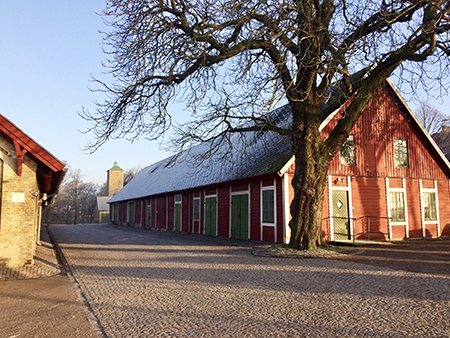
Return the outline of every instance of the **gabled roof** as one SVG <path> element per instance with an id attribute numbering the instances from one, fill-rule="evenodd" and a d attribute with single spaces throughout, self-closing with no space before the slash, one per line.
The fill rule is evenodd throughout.
<path id="1" fill-rule="evenodd" d="M 272 132 L 252 132 L 246 137 L 236 133 L 231 136 L 233 148 L 225 162 L 223 155 L 226 149 L 220 149 L 210 161 L 199 162 L 198 158 L 209 149 L 209 144 L 200 144 L 187 151 L 165 159 L 145 168 L 107 203 L 111 203 L 171 192 L 175 192 L 198 187 L 198 188 L 223 182 L 237 180 L 261 175 L 279 173 L 280 175 L 285 173 L 295 160 L 293 155 L 289 138 Z M 417 125 L 416 131 L 424 135 L 424 140 L 429 143 L 450 173 L 450 164 L 434 141 L 421 124 L 391 81 L 386 81 L 405 106 L 406 113 L 410 115 L 413 123 Z M 271 112 L 273 118 L 284 124 L 290 123 L 289 106 L 286 105 Z M 320 127 L 321 131 L 332 119 L 340 109 L 339 107 Z"/>
<path id="2" fill-rule="evenodd" d="M 21 176 L 21 169 L 23 161 L 23 156 L 27 155 L 38 163 L 37 178 L 40 191 L 50 196 L 56 193 L 66 172 L 65 165 L 22 131 L 7 118 L 0 114 L 0 133 L 4 135 L 8 140 L 8 137 L 15 148 L 17 153 L 18 169 L 18 175 Z"/>

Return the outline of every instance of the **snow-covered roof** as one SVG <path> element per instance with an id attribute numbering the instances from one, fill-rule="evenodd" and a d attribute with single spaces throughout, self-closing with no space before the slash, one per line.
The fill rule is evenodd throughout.
<path id="1" fill-rule="evenodd" d="M 243 135 L 236 132 L 230 136 L 232 148 L 228 149 L 228 144 L 221 145 L 211 158 L 203 160 L 199 157 L 210 149 L 211 143 L 202 143 L 176 155 L 166 158 L 143 169 L 107 203 L 111 203 L 165 193 L 180 191 L 197 187 L 202 187 L 228 181 L 275 173 L 279 171 L 292 156 L 292 150 L 289 137 L 285 137 L 273 132 L 250 132 Z M 289 106 L 284 106 L 271 112 L 271 117 L 286 121 L 289 117 Z"/>
<path id="2" fill-rule="evenodd" d="M 109 205 L 107 204 L 108 202 L 111 198 L 110 196 L 97 196 L 97 205 L 98 211 L 109 211 Z"/>

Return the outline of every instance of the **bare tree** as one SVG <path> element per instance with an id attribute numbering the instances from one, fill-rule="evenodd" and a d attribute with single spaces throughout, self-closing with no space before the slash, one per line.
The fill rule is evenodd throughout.
<path id="1" fill-rule="evenodd" d="M 432 135 L 437 133 L 441 131 L 444 126 L 449 123 L 450 117 L 449 115 L 446 115 L 434 107 L 426 103 L 421 103 L 417 112 L 417 116 L 420 121 L 426 130 Z"/>
<path id="2" fill-rule="evenodd" d="M 98 193 L 97 191 L 97 196 L 108 196 L 108 189 L 107 182 L 104 182 L 99 188 Z"/>
<path id="3" fill-rule="evenodd" d="M 124 176 L 123 180 L 124 186 L 130 182 L 142 169 L 142 168 L 138 166 L 124 171 Z"/>
<path id="4" fill-rule="evenodd" d="M 181 148 L 209 140 L 213 146 L 228 141 L 231 132 L 270 131 L 290 137 L 295 158 L 295 174 L 292 182 L 295 193 L 291 206 L 291 246 L 295 248 L 314 248 L 323 244 L 321 233 L 323 200 L 327 171 L 330 163 L 372 97 L 392 73 L 398 69 L 398 78 L 413 91 L 419 86 L 441 85 L 449 70 L 449 0 L 407 1 L 385 0 L 321 0 L 313 1 L 291 0 L 270 1 L 186 0 L 109 0 L 104 16 L 111 29 L 105 36 L 105 47 L 111 58 L 108 65 L 115 80 L 111 85 L 103 83 L 101 88 L 108 96 L 93 115 L 86 111 L 82 116 L 91 121 L 96 140 L 91 146 L 93 150 L 111 138 L 120 137 L 157 139 L 169 129 L 172 119 L 167 107 L 171 100 L 182 99 L 192 113 L 191 120 L 180 128 L 178 142 Z M 320 124 L 345 102 L 349 102 L 345 113 L 327 139 L 322 141 L 319 131 Z M 268 112 L 281 103 L 289 104 L 293 122 L 287 127 L 278 125 Z"/>
<path id="5" fill-rule="evenodd" d="M 97 184 L 90 182 L 83 182 L 82 175 L 80 168 L 74 170 L 70 170 L 68 175 L 66 176 L 60 189 L 55 203 L 51 207 L 50 218 L 49 222 L 54 223 L 71 223 L 76 224 L 81 222 L 84 223 L 93 223 L 95 215 L 96 197 L 98 188 Z"/>

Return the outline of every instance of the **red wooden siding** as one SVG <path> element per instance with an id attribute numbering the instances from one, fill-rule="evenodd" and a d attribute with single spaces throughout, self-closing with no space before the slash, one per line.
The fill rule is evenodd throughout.
<path id="1" fill-rule="evenodd" d="M 437 181 L 438 192 L 439 214 L 440 222 L 440 226 L 441 236 L 450 236 L 450 198 L 449 181 Z"/>
<path id="2" fill-rule="evenodd" d="M 135 203 L 135 224 L 141 226 L 141 215 L 142 217 L 141 210 L 141 200 L 136 200 Z"/>
<path id="3" fill-rule="evenodd" d="M 174 203 L 174 195 L 172 194 L 168 196 L 168 218 L 167 222 L 168 226 L 168 230 L 174 230 L 174 208 L 175 210 Z"/>
<path id="4" fill-rule="evenodd" d="M 166 229 L 166 198 L 167 197 L 163 196 L 162 197 L 158 197 L 156 200 L 156 208 L 157 212 L 156 219 L 156 228 L 159 229 Z"/>
<path id="5" fill-rule="evenodd" d="M 251 189 L 250 194 L 251 198 L 250 209 L 250 239 L 255 240 L 261 240 L 261 211 L 260 213 L 261 196 L 260 181 L 255 181 L 251 183 Z"/>
<path id="6" fill-rule="evenodd" d="M 190 211 L 191 205 L 189 197 L 187 193 L 183 193 L 182 196 L 182 218 L 181 216 L 182 222 L 181 231 L 189 233 L 190 231 L 190 216 L 191 212 Z"/>
<path id="7" fill-rule="evenodd" d="M 263 241 L 270 242 L 275 242 L 274 231 L 274 227 L 268 226 L 263 226 Z"/>
<path id="8" fill-rule="evenodd" d="M 422 188 L 427 189 L 434 189 L 435 187 L 434 180 L 422 180 Z"/>
<path id="9" fill-rule="evenodd" d="M 389 188 L 401 188 L 403 187 L 403 183 L 402 179 L 389 179 Z"/>
<path id="10" fill-rule="evenodd" d="M 248 189 L 248 183 L 240 183 L 242 184 L 233 185 L 232 188 L 232 192 L 234 192 L 247 191 Z"/>
<path id="11" fill-rule="evenodd" d="M 408 219 L 409 237 L 413 238 L 416 237 L 422 237 L 422 224 L 420 194 L 419 180 L 406 180 L 406 196 L 408 212 Z"/>
<path id="12" fill-rule="evenodd" d="M 357 239 L 369 239 L 369 225 L 370 227 L 370 239 L 387 239 L 389 231 L 387 215 L 386 188 L 386 184 L 384 179 L 371 178 L 365 177 L 356 177 L 351 179 L 351 191 L 353 218 L 355 218 L 355 234 Z"/>
<path id="13" fill-rule="evenodd" d="M 229 237 L 230 207 L 230 191 L 228 186 L 218 188 L 218 237 L 224 237 L 228 238 Z"/>
<path id="14" fill-rule="evenodd" d="M 355 125 L 350 134 L 355 135 L 356 166 L 340 165 L 338 152 L 331 163 L 328 173 L 355 176 L 417 178 L 428 179 L 448 179 L 445 173 L 443 164 L 440 160 L 436 160 L 436 151 L 424 141 L 422 136 L 415 132 L 416 126 L 405 116 L 406 112 L 390 90 L 386 89 L 380 91 L 378 96 L 370 101 L 365 112 Z M 407 139 L 409 169 L 395 168 L 394 157 L 394 139 Z M 322 135 L 325 139 L 335 126 L 342 113 L 341 111 L 322 131 Z"/>

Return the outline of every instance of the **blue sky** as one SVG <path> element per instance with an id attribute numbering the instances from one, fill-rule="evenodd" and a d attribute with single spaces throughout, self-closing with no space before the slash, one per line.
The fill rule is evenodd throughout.
<path id="1" fill-rule="evenodd" d="M 0 112 L 51 153 L 74 169 L 81 169 L 85 180 L 101 184 L 106 180 L 106 170 L 110 168 L 116 160 L 123 169 L 144 167 L 171 154 L 160 150 L 159 144 L 142 139 L 132 143 L 124 139 L 110 141 L 92 155 L 85 154 L 82 149 L 93 139 L 92 135 L 82 134 L 79 130 L 86 130 L 90 125 L 76 114 L 84 107 L 92 112 L 95 110 L 95 100 L 102 101 L 102 95 L 92 92 L 88 89 L 96 86 L 90 81 L 92 75 L 97 78 L 106 79 L 102 62 L 106 57 L 102 50 L 102 36 L 99 32 L 107 29 L 99 13 L 105 8 L 104 0 L 65 1 L 61 0 L 0 0 Z M 445 113 L 450 112 L 450 101 L 447 97 L 444 101 L 433 101 L 433 105 Z M 410 104 L 415 111 L 416 105 Z"/>
<path id="2" fill-rule="evenodd" d="M 72 1 L 52 0 L 0 0 L 0 112 L 57 158 L 68 163 L 71 168 L 80 168 L 84 176 L 84 180 L 102 184 L 106 179 L 106 172 L 116 160 L 123 170 L 139 166 L 144 167 L 171 154 L 160 151 L 158 143 L 141 140 L 131 143 L 124 139 L 111 141 L 104 145 L 94 155 L 86 155 L 82 149 L 93 139 L 92 135 L 79 133 L 79 130 L 86 130 L 89 124 L 76 115 L 83 107 L 93 112 L 95 108 L 95 100 L 102 101 L 102 95 L 90 91 L 95 85 L 90 81 L 91 75 L 105 79 L 102 62 L 106 57 L 102 50 L 102 36 L 99 32 L 107 29 L 99 13 L 105 8 L 104 0 Z"/>

